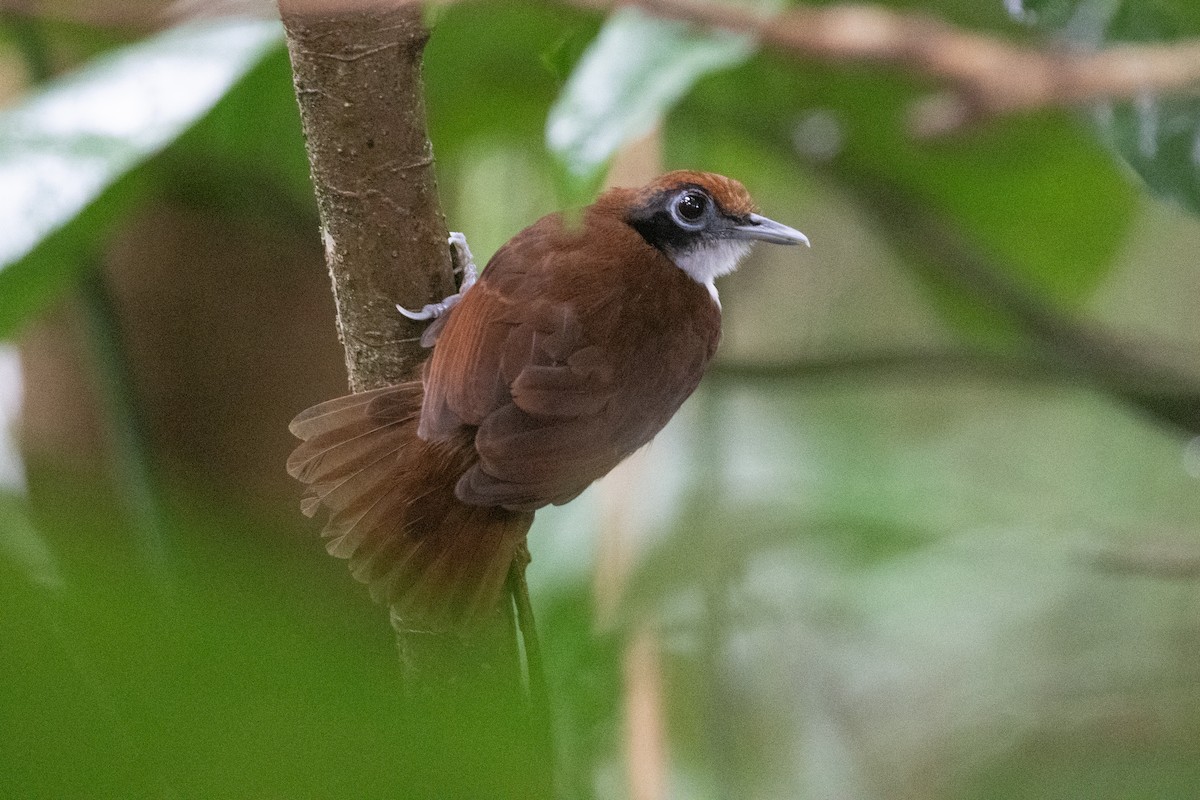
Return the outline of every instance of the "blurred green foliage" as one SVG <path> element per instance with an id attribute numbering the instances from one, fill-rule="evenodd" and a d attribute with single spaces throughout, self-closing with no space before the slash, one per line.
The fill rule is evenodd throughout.
<path id="1" fill-rule="evenodd" d="M 617 496 L 641 556 L 618 620 L 601 632 L 595 626 L 590 573 L 618 488 L 592 489 L 572 505 L 541 512 L 532 537 L 534 590 L 553 697 L 561 797 L 623 797 L 622 655 L 629 631 L 653 619 L 663 651 L 673 797 L 1193 798 L 1200 773 L 1199 505 L 1197 448 L 1136 400 L 1165 380 L 1184 404 L 1195 399 L 1195 309 L 1171 303 L 1195 288 L 1199 223 L 1154 202 L 1151 192 L 1198 212 L 1194 140 L 1200 117 L 1195 101 L 1180 98 L 1006 120 L 946 141 L 913 142 L 904 131 L 904 108 L 929 89 L 893 72 L 801 64 L 739 46 L 719 53 L 673 39 L 664 48 L 618 48 L 620 36 L 659 36 L 634 16 L 607 23 L 552 4 L 488 3 L 440 8 L 426 58 L 428 110 L 447 213 L 484 259 L 518 228 L 575 196 L 563 173 L 594 179 L 613 147 L 662 114 L 666 164 L 721 171 L 742 178 L 768 212 L 812 235 L 813 255 L 764 256 L 725 283 L 726 359 L 635 469 L 635 488 Z M 139 553 L 125 490 L 38 466 L 29 496 L 0 494 L 0 771 L 0 797 L 402 797 L 416 761 L 455 773 L 404 720 L 393 643 L 384 618 L 293 513 L 222 498 L 217 475 L 167 491 L 162 522 L 177 552 L 166 584 Z M 133 211 L 166 197 L 257 225 L 316 230 L 282 34 L 274 22 L 228 21 L 191 25 L 120 46 L 114 33 L 58 24 L 38 28 L 45 43 L 82 61 L 78 71 L 34 89 L 0 114 L 0 335 L 13 337 L 65 290 Z M 1006 37 L 1062 37 L 1087 46 L 1194 36 L 1200 23 L 1192 3 L 959 2 L 901 3 Z M 597 114 L 580 94 L 578 65 L 588 80 L 619 88 Z M 1103 372 L 1112 353 L 1079 332 L 1101 333 L 1144 372 Z M 548 118 L 576 123 L 569 146 L 546 147 Z M 28 32 L 9 25 L 2 48 L 30 57 Z M 1173 232 L 1165 241 L 1142 241 L 1150 225 Z M 984 276 L 963 271 L 964 251 Z"/>
<path id="2" fill-rule="evenodd" d="M 1094 126 L 1104 140 L 1137 172 L 1154 193 L 1200 213 L 1200 166 L 1196 143 L 1200 138 L 1200 101 L 1193 97 L 1161 98 L 1148 94 L 1132 102 L 1098 104 L 1092 113 Z M 1028 0 L 1014 4 L 1014 18 L 1066 41 L 1070 46 L 1093 49 L 1112 44 L 1174 42 L 1200 35 L 1200 11 L 1194 3 L 1177 1 L 1096 3 L 1085 0 Z"/>

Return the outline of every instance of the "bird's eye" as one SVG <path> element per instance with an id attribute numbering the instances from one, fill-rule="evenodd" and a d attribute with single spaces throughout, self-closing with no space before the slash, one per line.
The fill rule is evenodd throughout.
<path id="1" fill-rule="evenodd" d="M 703 218 L 708 208 L 709 200 L 704 194 L 694 191 L 682 193 L 675 202 L 672 209 L 677 222 L 685 227 L 692 228 L 699 227 L 695 224 Z"/>

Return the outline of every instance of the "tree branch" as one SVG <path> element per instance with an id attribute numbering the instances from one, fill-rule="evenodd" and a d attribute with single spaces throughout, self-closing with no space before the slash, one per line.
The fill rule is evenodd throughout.
<path id="1" fill-rule="evenodd" d="M 895 67 L 945 86 L 945 91 L 920 100 L 910 111 L 910 128 L 915 135 L 926 137 L 951 133 L 989 118 L 1047 108 L 1074 106 L 1101 100 L 1132 99 L 1142 95 L 1195 89 L 1200 82 L 1200 40 L 1154 45 L 1121 45 L 1093 52 L 1023 46 L 955 26 L 925 14 L 860 4 L 793 8 L 773 16 L 763 16 L 737 7 L 693 0 L 564 0 L 568 5 L 605 12 L 623 6 L 636 6 L 657 16 L 753 36 L 766 47 L 797 58 L 835 64 L 869 64 Z"/>
<path id="2" fill-rule="evenodd" d="M 280 0 L 321 218 L 327 262 L 333 280 L 339 337 L 344 345 L 351 390 L 361 391 L 410 379 L 427 355 L 418 342 L 423 325 L 406 320 L 395 310 L 396 303 L 417 308 L 453 293 L 454 287 L 446 226 L 438 201 L 431 146 L 426 133 L 420 59 L 428 36 L 417 4 L 354 10 L 341 3 L 340 10 L 304 10 L 311 4 Z"/>

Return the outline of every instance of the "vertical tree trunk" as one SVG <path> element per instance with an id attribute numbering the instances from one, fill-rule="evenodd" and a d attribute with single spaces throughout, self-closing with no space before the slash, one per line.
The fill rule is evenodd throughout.
<path id="1" fill-rule="evenodd" d="M 431 145 L 427 135 L 420 59 L 428 37 L 419 4 L 407 3 L 390 10 L 374 7 L 329 11 L 309 10 L 306 4 L 280 0 L 321 219 L 323 239 L 337 306 L 338 333 L 345 348 L 351 389 L 360 391 L 409 379 L 425 356 L 417 341 L 423 325 L 406 320 L 394 309 L 397 303 L 416 308 L 454 292 L 445 221 L 438 200 Z"/>
<path id="2" fill-rule="evenodd" d="M 351 389 L 360 391 L 412 378 L 426 355 L 417 342 L 423 326 L 404 319 L 394 307 L 398 303 L 414 309 L 454 292 L 446 226 L 438 201 L 431 148 L 426 129 L 421 60 L 428 35 L 418 3 L 364 3 L 360 0 L 280 0 L 322 225 L 322 235 L 336 303 L 338 332 L 345 349 Z M 403 684 L 409 715 L 396 734 L 412 740 L 411 763 L 398 766 L 398 783 L 410 797 L 540 798 L 550 796 L 550 760 L 525 688 L 511 603 L 506 603 L 492 623 L 472 635 L 398 632 Z"/>

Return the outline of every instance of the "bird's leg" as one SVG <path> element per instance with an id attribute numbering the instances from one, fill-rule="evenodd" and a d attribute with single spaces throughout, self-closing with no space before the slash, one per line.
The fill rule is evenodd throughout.
<path id="1" fill-rule="evenodd" d="M 460 232 L 452 232 L 447 240 L 451 248 L 455 274 L 461 274 L 458 292 L 445 298 L 441 302 L 424 305 L 419 311 L 411 311 L 399 305 L 395 307 L 404 316 L 415 321 L 426 321 L 438 318 L 455 306 L 475 283 L 478 277 L 478 272 L 464 234 Z"/>

